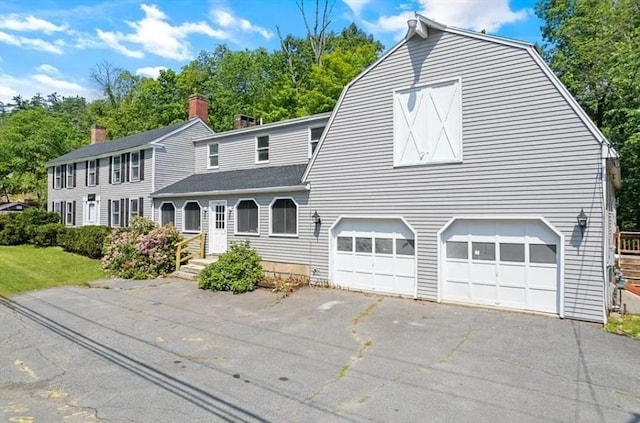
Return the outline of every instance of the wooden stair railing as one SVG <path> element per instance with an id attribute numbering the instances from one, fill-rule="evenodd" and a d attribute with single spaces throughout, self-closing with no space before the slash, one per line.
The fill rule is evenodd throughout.
<path id="1" fill-rule="evenodd" d="M 205 234 L 201 232 L 182 241 L 177 244 L 176 255 L 176 271 L 179 271 L 183 263 L 193 258 L 204 258 L 205 254 L 205 247 L 204 243 L 205 239 Z"/>
<path id="2" fill-rule="evenodd" d="M 618 266 L 629 283 L 636 284 L 640 284 L 640 232 L 618 232 L 616 235 L 616 249 Z"/>

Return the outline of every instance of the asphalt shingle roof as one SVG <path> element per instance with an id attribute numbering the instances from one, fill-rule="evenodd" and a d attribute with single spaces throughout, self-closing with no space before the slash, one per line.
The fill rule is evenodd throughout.
<path id="1" fill-rule="evenodd" d="M 72 151 L 64 155 L 51 160 L 46 164 L 49 166 L 62 163 L 66 163 L 82 159 L 86 159 L 97 156 L 137 147 L 145 145 L 174 131 L 189 123 L 190 122 L 181 122 L 168 126 L 142 132 L 118 139 L 105 141 L 101 143 L 91 144 Z"/>
<path id="2" fill-rule="evenodd" d="M 195 174 L 155 192 L 151 194 L 152 197 L 160 195 L 165 196 L 169 194 L 181 194 L 225 191 L 285 187 L 301 185 L 301 179 L 307 165 L 306 163 L 295 165 L 256 168 L 241 170 Z"/>

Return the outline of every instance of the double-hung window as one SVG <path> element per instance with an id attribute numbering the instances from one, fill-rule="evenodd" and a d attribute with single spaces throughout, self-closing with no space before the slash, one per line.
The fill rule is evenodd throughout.
<path id="1" fill-rule="evenodd" d="M 132 217 L 139 216 L 139 200 L 137 199 L 130 199 L 129 212 L 129 219 L 130 221 Z"/>
<path id="2" fill-rule="evenodd" d="M 131 153 L 130 154 L 130 180 L 133 181 L 139 181 L 140 179 L 140 152 L 133 152 Z"/>
<path id="3" fill-rule="evenodd" d="M 255 235 L 259 234 L 259 205 L 252 199 L 240 200 L 236 206 L 236 234 L 246 234 Z"/>
<path id="4" fill-rule="evenodd" d="M 325 128 L 323 127 L 319 127 L 317 128 L 311 128 L 310 131 L 309 152 L 309 157 L 311 157 L 315 151 L 317 147 L 318 143 Z"/>
<path id="5" fill-rule="evenodd" d="M 274 235 L 297 236 L 298 232 L 297 228 L 298 218 L 298 205 L 292 198 L 281 198 L 280 199 L 276 199 L 272 202 L 270 211 L 271 219 L 271 234 Z"/>
<path id="6" fill-rule="evenodd" d="M 120 203 L 120 201 L 116 200 L 111 202 L 111 222 L 112 226 L 120 226 L 121 222 Z"/>
<path id="7" fill-rule="evenodd" d="M 72 188 L 76 185 L 74 184 L 75 178 L 75 174 L 74 176 L 75 170 L 75 166 L 72 164 L 70 164 L 66 166 L 66 188 Z"/>
<path id="8" fill-rule="evenodd" d="M 97 160 L 90 160 L 88 161 L 87 162 L 87 185 L 89 186 L 93 186 L 97 185 Z"/>
<path id="9" fill-rule="evenodd" d="M 112 159 L 112 182 L 113 184 L 122 182 L 121 181 L 121 157 L 119 156 L 113 156 Z"/>
<path id="10" fill-rule="evenodd" d="M 208 168 L 218 168 L 219 166 L 219 146 L 218 142 L 213 144 L 209 144 L 208 147 Z"/>
<path id="11" fill-rule="evenodd" d="M 66 204 L 65 217 L 65 224 L 68 225 L 73 225 L 74 223 L 74 208 L 75 202 L 70 201 L 65 203 Z"/>
<path id="12" fill-rule="evenodd" d="M 256 163 L 265 163 L 269 162 L 269 138 L 268 134 L 263 136 L 258 136 L 256 139 Z"/>
<path id="13" fill-rule="evenodd" d="M 60 166 L 55 166 L 54 169 L 54 189 L 61 189 L 62 187 L 62 167 Z"/>

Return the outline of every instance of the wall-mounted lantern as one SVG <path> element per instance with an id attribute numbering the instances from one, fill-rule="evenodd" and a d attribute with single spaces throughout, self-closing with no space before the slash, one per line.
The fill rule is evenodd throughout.
<path id="1" fill-rule="evenodd" d="M 587 225 L 588 221 L 588 217 L 585 213 L 583 209 L 581 209 L 581 211 L 577 217 L 577 222 L 583 233 Z"/>
<path id="2" fill-rule="evenodd" d="M 317 211 L 314 211 L 314 215 L 313 213 L 312 218 L 313 223 L 317 226 L 319 226 L 321 222 L 321 220 L 320 216 Z"/>

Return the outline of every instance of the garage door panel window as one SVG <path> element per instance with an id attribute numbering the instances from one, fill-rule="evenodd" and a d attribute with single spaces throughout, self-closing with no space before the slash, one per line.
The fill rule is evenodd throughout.
<path id="1" fill-rule="evenodd" d="M 512 243 L 500 243 L 500 260 L 504 262 L 513 262 L 524 263 L 525 259 L 525 248 L 524 244 Z"/>
<path id="2" fill-rule="evenodd" d="M 396 239 L 396 255 L 400 255 L 415 256 L 415 241 L 412 239 Z"/>
<path id="3" fill-rule="evenodd" d="M 356 252 L 359 253 L 371 253 L 372 251 L 372 239 L 367 237 L 356 237 L 355 245 L 356 247 Z"/>
<path id="4" fill-rule="evenodd" d="M 344 237 L 338 236 L 337 239 L 337 250 L 341 252 L 353 252 L 353 239 L 350 237 Z"/>
<path id="5" fill-rule="evenodd" d="M 474 260 L 478 260 L 495 261 L 495 243 L 479 242 L 472 242 L 472 257 Z"/>
<path id="6" fill-rule="evenodd" d="M 387 254 L 392 255 L 393 253 L 393 241 L 392 239 L 384 238 L 376 238 L 375 241 L 375 253 L 378 254 Z"/>
<path id="7" fill-rule="evenodd" d="M 529 260 L 531 263 L 552 264 L 556 264 L 557 260 L 556 255 L 556 245 L 550 244 L 531 244 L 529 247 Z"/>
<path id="8" fill-rule="evenodd" d="M 462 242 L 450 241 L 446 243 L 446 252 L 447 258 L 455 259 L 459 259 L 468 260 L 468 242 Z"/>

